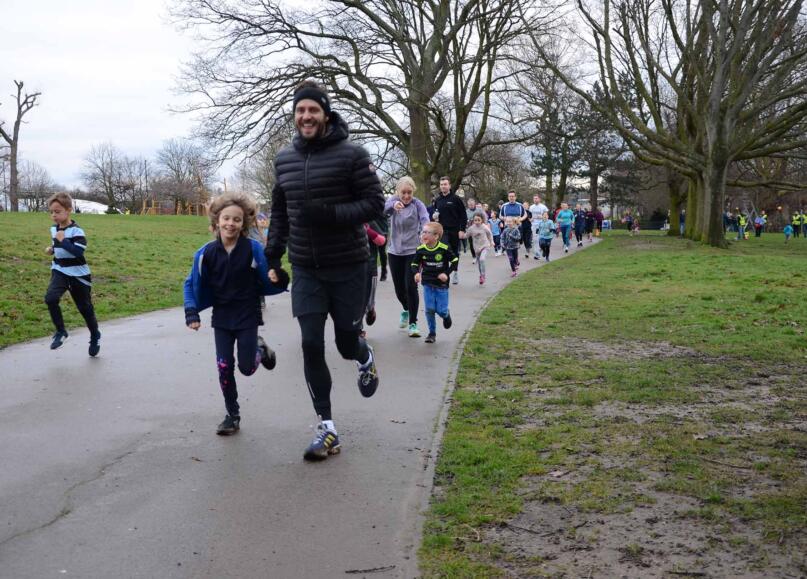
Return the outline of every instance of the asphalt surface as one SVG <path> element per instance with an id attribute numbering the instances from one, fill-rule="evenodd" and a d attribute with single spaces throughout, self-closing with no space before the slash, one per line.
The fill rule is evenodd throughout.
<path id="1" fill-rule="evenodd" d="M 487 301 L 511 280 L 506 256 L 488 258 L 488 283 L 481 287 L 469 254 L 461 256 L 460 284 L 451 286 L 450 307 L 455 326 L 443 331 L 438 318 L 438 340 L 432 346 L 398 328 L 399 307 L 390 280 L 379 284 L 376 324 L 368 328 L 368 338 L 375 349 L 381 382 L 376 396 L 366 400 L 357 392 L 355 363 L 340 358 L 326 329 L 327 357 L 334 381 L 333 412 L 344 451 L 319 464 L 301 460 L 316 421 L 303 377 L 299 327 L 291 315 L 288 294 L 267 299 L 266 325 L 260 331 L 279 358 L 276 369 L 245 377 L 237 374 L 242 415 L 241 432 L 231 437 L 215 436 L 215 428 L 225 414 L 217 379 L 212 333 L 207 315 L 198 333 L 187 330 L 181 308 L 102 323 L 102 351 L 97 359 L 87 357 L 87 328 L 74 329 L 63 348 L 50 352 L 48 338 L 0 350 L 0 437 L 0 577 L 17 579 L 58 577 L 109 578 L 375 577 L 416 577 L 422 513 L 431 491 L 434 453 L 439 442 L 440 424 L 463 337 Z M 523 272 L 539 264 L 522 259 Z M 554 258 L 563 257 L 557 240 L 553 248 Z M 420 332 L 427 334 L 421 306 Z"/>

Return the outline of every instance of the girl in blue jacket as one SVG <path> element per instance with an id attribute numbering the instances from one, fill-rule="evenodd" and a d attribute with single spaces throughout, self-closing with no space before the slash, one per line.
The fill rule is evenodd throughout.
<path id="1" fill-rule="evenodd" d="M 275 354 L 258 334 L 258 326 L 263 325 L 260 303 L 260 296 L 278 294 L 288 286 L 288 277 L 273 284 L 269 281 L 267 264 L 262 243 L 248 238 L 249 229 L 255 225 L 256 205 L 248 196 L 240 194 L 225 194 L 215 199 L 209 208 L 210 226 L 216 238 L 195 252 L 192 269 L 184 283 L 184 301 L 186 324 L 191 330 L 198 330 L 201 324 L 199 313 L 208 307 L 213 307 L 211 325 L 214 331 L 219 382 L 224 398 L 227 414 L 217 429 L 217 434 L 226 435 L 235 433 L 240 427 L 240 411 L 234 371 L 236 342 L 238 347 L 238 368 L 245 377 L 254 374 L 259 363 L 271 370 L 276 364 Z"/>

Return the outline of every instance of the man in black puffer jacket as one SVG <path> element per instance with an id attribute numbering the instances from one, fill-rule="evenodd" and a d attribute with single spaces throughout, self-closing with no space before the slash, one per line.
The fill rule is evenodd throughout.
<path id="1" fill-rule="evenodd" d="M 285 276 L 280 264 L 287 245 L 292 269 L 292 311 L 301 327 L 305 377 L 319 421 L 314 439 L 304 453 L 305 460 L 321 460 L 340 451 L 340 441 L 332 419 L 330 398 L 331 378 L 325 358 L 324 333 L 326 319 L 329 314 L 334 322 L 336 347 L 344 358 L 356 360 L 359 372 L 358 385 L 364 397 L 371 397 L 379 384 L 372 348 L 360 336 L 364 312 L 369 249 L 364 223 L 382 217 L 384 202 L 381 186 L 367 151 L 348 140 L 348 127 L 339 115 L 331 110 L 329 97 L 321 86 L 312 81 L 305 81 L 296 88 L 293 99 L 295 125 L 298 132 L 292 143 L 278 154 L 275 161 L 276 181 L 272 196 L 270 231 L 265 252 L 268 261 L 270 279 L 279 279 Z"/>
<path id="2" fill-rule="evenodd" d="M 465 233 L 467 218 L 464 201 L 451 190 L 451 183 L 449 177 L 444 176 L 439 179 L 440 194 L 434 202 L 435 208 L 433 219 L 442 225 L 444 233 L 441 241 L 450 247 L 455 256 L 460 257 L 460 240 L 465 238 Z M 456 269 L 453 275 L 452 283 L 457 284 L 460 280 Z"/>

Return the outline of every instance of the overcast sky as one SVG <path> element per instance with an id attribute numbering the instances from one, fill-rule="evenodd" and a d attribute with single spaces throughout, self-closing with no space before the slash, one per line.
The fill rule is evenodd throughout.
<path id="1" fill-rule="evenodd" d="M 93 144 L 110 141 L 126 154 L 151 157 L 166 138 L 187 136 L 191 128 L 190 117 L 168 113 L 168 106 L 180 101 L 171 91 L 181 63 L 190 53 L 191 39 L 180 34 L 167 20 L 166 0 L 0 0 L 0 117 L 9 129 L 14 120 L 16 105 L 11 96 L 16 90 L 12 80 L 22 80 L 29 91 L 41 91 L 40 105 L 26 115 L 20 138 L 20 156 L 43 165 L 55 181 L 72 187 L 81 184 L 80 175 L 82 160 Z"/>

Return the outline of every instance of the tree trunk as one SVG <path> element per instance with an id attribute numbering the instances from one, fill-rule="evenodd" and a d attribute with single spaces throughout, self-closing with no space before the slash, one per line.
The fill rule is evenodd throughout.
<path id="1" fill-rule="evenodd" d="M 596 211 L 598 207 L 598 194 L 599 176 L 598 174 L 592 173 L 590 176 L 590 202 L 592 209 L 592 211 Z"/>
<path id="2" fill-rule="evenodd" d="M 681 187 L 682 178 L 680 174 L 668 168 L 667 173 L 667 181 L 670 197 L 670 215 L 669 222 L 670 228 L 667 235 L 674 236 L 680 235 L 680 211 L 682 202 Z"/>
<path id="3" fill-rule="evenodd" d="M 411 128 L 408 155 L 411 175 L 416 185 L 416 196 L 428 206 L 432 201 L 431 180 L 432 169 L 429 165 L 427 149 L 428 121 L 423 107 L 414 102 L 409 108 L 410 124 Z"/>
<path id="4" fill-rule="evenodd" d="M 18 142 L 16 136 L 10 145 L 9 163 L 10 165 L 10 176 L 9 193 L 8 198 L 11 212 L 19 212 L 19 206 L 18 191 L 19 187 L 18 164 Z"/>
<path id="5" fill-rule="evenodd" d="M 687 215 L 685 223 L 685 237 L 694 240 L 700 240 L 696 225 L 698 221 L 699 197 L 701 193 L 698 185 L 698 181 L 694 179 L 688 179 L 687 209 Z"/>
<path id="6" fill-rule="evenodd" d="M 706 209 L 706 213 L 701 220 L 701 240 L 715 247 L 726 247 L 725 233 L 723 228 L 722 215 L 725 199 L 725 191 L 728 163 L 723 156 L 715 155 L 707 161 L 704 178 L 703 205 Z"/>

